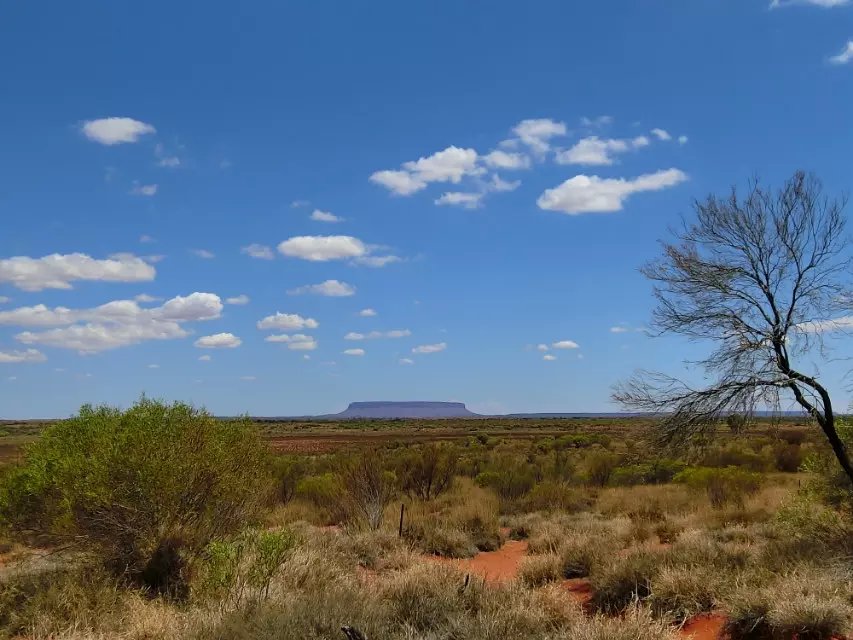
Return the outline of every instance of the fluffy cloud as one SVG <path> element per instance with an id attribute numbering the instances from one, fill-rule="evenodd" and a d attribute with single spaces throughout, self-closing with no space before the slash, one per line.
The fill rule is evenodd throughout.
<path id="1" fill-rule="evenodd" d="M 688 136 L 684 135 L 680 135 L 678 138 L 678 142 L 682 145 L 687 144 L 688 140 Z"/>
<path id="2" fill-rule="evenodd" d="M 43 362 L 47 360 L 46 356 L 36 349 L 28 349 L 21 351 L 14 351 L 8 352 L 0 351 L 0 363 L 34 363 Z"/>
<path id="3" fill-rule="evenodd" d="M 853 59 L 853 38 L 846 43 L 845 48 L 838 54 L 829 58 L 830 63 L 838 65 L 842 65 L 850 63 Z"/>
<path id="4" fill-rule="evenodd" d="M 413 194 L 425 188 L 431 182 L 449 182 L 457 185 L 464 176 L 479 175 L 484 171 L 478 164 L 478 154 L 474 149 L 451 146 L 430 156 L 403 163 L 402 170 L 389 170 L 377 171 L 369 177 L 371 181 L 382 186 L 397 195 L 404 196 Z"/>
<path id="5" fill-rule="evenodd" d="M 54 254 L 39 258 L 20 256 L 0 260 L 0 282 L 10 283 L 17 288 L 28 291 L 40 291 L 46 289 L 71 289 L 73 281 L 141 282 L 153 280 L 156 274 L 155 268 L 140 258 L 129 254 L 116 255 L 104 260 L 95 259 L 86 254 L 75 253 L 73 254 Z"/>
<path id="6" fill-rule="evenodd" d="M 605 166 L 614 164 L 614 155 L 628 152 L 633 149 L 638 149 L 649 145 L 649 140 L 644 136 L 640 136 L 633 139 L 602 139 L 596 136 L 590 136 L 579 141 L 572 147 L 557 154 L 556 158 L 557 164 L 565 164 L 588 165 L 592 166 L 599 165 Z"/>
<path id="7" fill-rule="evenodd" d="M 137 184 L 133 186 L 130 192 L 131 195 L 142 196 L 150 197 L 156 195 L 158 188 L 158 184 L 143 185 Z"/>
<path id="8" fill-rule="evenodd" d="M 557 360 L 557 357 L 551 354 L 546 354 L 542 357 L 544 361 L 553 361 Z"/>
<path id="9" fill-rule="evenodd" d="M 30 327 L 63 327 L 39 332 L 26 331 L 17 335 L 15 339 L 26 344 L 35 344 L 75 350 L 84 353 L 92 353 L 130 345 L 149 340 L 185 338 L 189 334 L 180 323 L 208 320 L 221 316 L 222 302 L 215 294 L 197 292 L 186 296 L 177 296 L 154 308 L 141 308 L 134 300 L 122 300 L 110 302 L 91 309 L 48 308 L 44 305 L 19 308 L 0 313 L 0 325 L 12 325 Z"/>
<path id="10" fill-rule="evenodd" d="M 567 131 L 566 125 L 562 122 L 558 122 L 550 119 L 527 119 L 522 121 L 513 128 L 513 131 L 520 141 L 529 147 L 535 152 L 541 154 L 547 152 L 550 148 L 550 141 L 552 138 L 566 135 Z"/>
<path id="11" fill-rule="evenodd" d="M 356 294 L 356 288 L 350 284 L 336 280 L 327 280 L 322 283 L 302 286 L 288 291 L 289 295 L 311 294 L 329 297 L 347 297 Z"/>
<path id="12" fill-rule="evenodd" d="M 287 344 L 287 349 L 299 351 L 313 350 L 317 348 L 318 342 L 311 336 L 303 334 L 296 334 L 292 335 L 282 334 L 277 335 L 266 336 L 265 341 L 272 343 L 282 343 Z"/>
<path id="13" fill-rule="evenodd" d="M 581 117 L 581 124 L 586 127 L 602 127 L 611 124 L 613 121 L 613 117 L 608 115 L 604 115 L 593 118 L 585 117 Z"/>
<path id="14" fill-rule="evenodd" d="M 634 179 L 605 179 L 594 176 L 579 175 L 567 180 L 556 188 L 546 190 L 537 200 L 537 205 L 542 209 L 562 212 L 570 214 L 612 212 L 622 210 L 624 201 L 632 194 L 649 191 L 657 191 L 677 185 L 687 180 L 687 175 L 675 168 L 640 176 Z"/>
<path id="15" fill-rule="evenodd" d="M 422 345 L 418 346 L 412 349 L 412 353 L 419 354 L 430 354 L 444 351 L 447 347 L 446 343 L 443 342 L 441 343 Z"/>
<path id="16" fill-rule="evenodd" d="M 241 339 L 231 333 L 218 333 L 211 335 L 201 337 L 195 341 L 194 345 L 198 348 L 212 349 L 233 348 L 239 347 L 242 343 Z"/>
<path id="17" fill-rule="evenodd" d="M 546 344 L 538 344 L 536 348 L 537 350 L 541 352 L 545 352 L 549 351 L 549 346 Z"/>
<path id="18" fill-rule="evenodd" d="M 378 315 L 376 311 L 371 308 L 367 308 L 360 311 L 359 311 L 358 315 L 362 317 L 374 317 Z"/>
<path id="19" fill-rule="evenodd" d="M 271 248 L 267 246 L 259 244 L 251 244 L 241 248 L 241 253 L 248 255 L 253 258 L 259 259 L 272 260 L 274 259 L 274 254 Z"/>
<path id="20" fill-rule="evenodd" d="M 368 247 L 360 240 L 354 237 L 340 235 L 338 236 L 296 236 L 282 242 L 278 245 L 278 251 L 285 256 L 299 258 L 305 260 L 318 262 L 356 258 L 367 255 L 369 251 Z"/>
<path id="21" fill-rule="evenodd" d="M 92 120 L 84 122 L 81 128 L 83 134 L 90 140 L 108 146 L 124 143 L 136 143 L 141 136 L 155 133 L 156 129 L 152 125 L 127 117 L 110 117 Z"/>
<path id="22" fill-rule="evenodd" d="M 360 357 L 365 355 L 365 350 L 360 348 L 356 348 L 352 349 L 347 349 L 342 352 L 343 354 L 351 356 L 356 356 Z"/>
<path id="23" fill-rule="evenodd" d="M 576 349 L 580 346 L 575 342 L 571 340 L 564 340 L 555 342 L 551 346 L 555 349 Z"/>
<path id="24" fill-rule="evenodd" d="M 377 268 L 380 268 L 393 263 L 400 262 L 403 260 L 399 256 L 391 255 L 377 256 L 370 255 L 366 256 L 361 256 L 354 259 L 353 264 Z"/>
<path id="25" fill-rule="evenodd" d="M 245 305 L 250 302 L 250 298 L 246 294 L 242 294 L 234 297 L 230 297 L 225 300 L 226 304 L 235 305 Z"/>
<path id="26" fill-rule="evenodd" d="M 204 259 L 211 259 L 215 258 L 215 254 L 209 250 L 203 249 L 194 249 L 190 252 L 197 257 Z"/>
<path id="27" fill-rule="evenodd" d="M 671 135 L 665 130 L 659 128 L 655 128 L 651 130 L 652 134 L 662 141 L 667 141 L 671 140 Z"/>
<path id="28" fill-rule="evenodd" d="M 261 330 L 268 330 L 272 329 L 279 330 L 291 330 L 316 329 L 320 324 L 312 318 L 304 318 L 297 314 L 283 314 L 278 312 L 274 315 L 268 316 L 259 321 L 256 326 Z"/>
<path id="29" fill-rule="evenodd" d="M 210 362 L 212 359 L 210 355 L 203 355 L 199 357 L 198 360 L 202 362 Z"/>
<path id="30" fill-rule="evenodd" d="M 401 338 L 411 336 L 411 331 L 407 329 L 399 329 L 385 332 L 377 331 L 373 331 L 366 334 L 355 332 L 350 332 L 345 335 L 343 339 L 354 341 L 388 338 Z"/>
<path id="31" fill-rule="evenodd" d="M 133 299 L 137 302 L 144 303 L 153 303 L 162 299 L 145 293 L 136 295 Z"/>
<path id="32" fill-rule="evenodd" d="M 610 332 L 618 334 L 619 333 L 626 333 L 630 331 L 630 328 L 623 325 L 617 325 L 619 326 L 614 326 L 609 329 Z"/>
<path id="33" fill-rule="evenodd" d="M 311 220 L 316 221 L 330 223 L 335 223 L 342 222 L 344 219 L 329 212 L 325 212 L 318 209 L 315 209 L 310 216 Z"/>
<path id="34" fill-rule="evenodd" d="M 812 5 L 827 8 L 831 8 L 844 6 L 850 3 L 850 0 L 772 0 L 771 4 L 771 8 L 776 8 L 794 5 Z"/>
<path id="35" fill-rule="evenodd" d="M 490 167 L 495 169 L 514 170 L 530 168 L 530 159 L 527 155 L 516 152 L 508 152 L 501 150 L 494 150 L 483 157 L 484 162 Z"/>
<path id="36" fill-rule="evenodd" d="M 438 206 L 447 205 L 460 206 L 467 209 L 474 209 L 480 206 L 484 194 L 473 192 L 446 192 L 433 202 Z"/>

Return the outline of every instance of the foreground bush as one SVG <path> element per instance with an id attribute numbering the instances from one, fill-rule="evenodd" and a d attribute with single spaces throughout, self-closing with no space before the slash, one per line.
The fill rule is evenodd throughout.
<path id="1" fill-rule="evenodd" d="M 35 533 L 59 543 L 79 545 L 97 554 L 112 570 L 137 580 L 153 591 L 173 593 L 184 590 L 190 562 L 214 539 L 239 530 L 257 517 L 270 484 L 268 480 L 267 449 L 246 420 L 221 421 L 202 410 L 180 403 L 168 404 L 143 398 L 127 411 L 106 407 L 84 406 L 76 417 L 47 428 L 39 439 L 27 449 L 24 463 L 4 476 L 0 488 L 0 520 L 11 533 L 20 537 Z"/>
<path id="2" fill-rule="evenodd" d="M 761 478 L 759 474 L 735 467 L 717 468 L 700 467 L 696 468 L 687 468 L 675 476 L 674 481 L 683 483 L 692 490 L 706 493 L 711 505 L 715 508 L 721 508 L 729 503 L 742 508 L 746 497 L 757 492 L 761 484 Z"/>

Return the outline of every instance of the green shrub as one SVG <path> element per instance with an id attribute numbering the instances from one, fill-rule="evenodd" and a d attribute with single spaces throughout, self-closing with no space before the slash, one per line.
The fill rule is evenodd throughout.
<path id="1" fill-rule="evenodd" d="M 535 485 L 531 491 L 523 500 L 524 509 L 529 512 L 538 511 L 556 511 L 575 512 L 589 509 L 594 501 L 594 496 L 587 490 L 572 487 L 560 482 L 544 481 Z"/>
<path id="2" fill-rule="evenodd" d="M 608 482 L 613 472 L 618 467 L 618 457 L 610 452 L 602 449 L 589 452 L 583 462 L 584 473 L 587 482 L 595 486 L 604 487 Z"/>
<path id="3" fill-rule="evenodd" d="M 274 459 L 272 464 L 274 483 L 276 489 L 275 496 L 280 502 L 285 503 L 289 502 L 295 496 L 298 484 L 308 473 L 308 465 L 304 456 L 287 455 L 285 456 L 279 456 Z"/>
<path id="4" fill-rule="evenodd" d="M 452 484 L 458 461 L 458 454 L 454 445 L 430 443 L 407 452 L 398 460 L 395 466 L 398 479 L 402 490 L 409 495 L 425 500 L 430 500 L 448 490 Z"/>
<path id="5" fill-rule="evenodd" d="M 256 603 L 267 599 L 272 581 L 297 543 L 295 535 L 287 530 L 272 531 L 248 530 L 233 538 L 211 542 L 205 551 L 201 565 L 201 577 L 199 581 L 199 591 L 202 596 L 217 601 L 222 608 L 241 608 L 248 603 Z"/>
<path id="6" fill-rule="evenodd" d="M 341 482 L 351 515 L 351 519 L 364 524 L 371 530 L 378 530 L 382 522 L 385 507 L 389 504 L 394 495 L 396 480 L 394 474 L 384 468 L 383 460 L 378 451 L 371 451 L 357 456 L 346 464 L 341 472 Z"/>
<path id="7" fill-rule="evenodd" d="M 32 532 L 51 537 L 54 541 L 78 544 L 98 554 L 112 569 L 138 580 L 153 591 L 183 595 L 191 562 L 211 540 L 238 530 L 257 517 L 269 486 L 267 448 L 247 420 L 218 420 L 204 411 L 182 403 L 168 404 L 143 398 L 127 411 L 106 407 L 84 406 L 76 417 L 48 427 L 37 441 L 27 448 L 23 464 L 5 475 L 0 483 L 0 519 L 14 535 L 22 536 Z"/>
<path id="8" fill-rule="evenodd" d="M 729 503 L 742 508 L 746 497 L 755 493 L 759 489 L 761 482 L 761 477 L 757 474 L 733 467 L 721 468 L 710 468 L 695 467 L 685 469 L 676 476 L 673 480 L 685 484 L 690 490 L 705 492 L 713 508 L 721 508 Z"/>
<path id="9" fill-rule="evenodd" d="M 801 448 L 799 444 L 779 443 L 772 448 L 776 470 L 791 473 L 798 471 L 803 461 L 804 456 Z"/>
<path id="10" fill-rule="evenodd" d="M 514 465 L 496 470 L 484 471 L 475 478 L 478 486 L 491 488 L 504 500 L 516 500 L 523 497 L 533 489 L 536 479 L 532 470 L 518 465 Z"/>

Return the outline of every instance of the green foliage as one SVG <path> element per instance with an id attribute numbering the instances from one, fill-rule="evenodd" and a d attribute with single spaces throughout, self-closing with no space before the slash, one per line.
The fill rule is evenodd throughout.
<path id="1" fill-rule="evenodd" d="M 233 538 L 214 541 L 206 548 L 201 566 L 201 576 L 198 582 L 198 593 L 204 598 L 216 601 L 221 608 L 242 608 L 248 604 L 254 605 L 268 599 L 271 583 L 297 544 L 297 537 L 288 530 L 269 531 L 250 529 Z"/>
<path id="2" fill-rule="evenodd" d="M 381 455 L 376 450 L 359 455 L 345 465 L 341 472 L 341 482 L 350 512 L 351 518 L 366 525 L 371 530 L 378 530 L 381 524 L 385 506 L 389 504 L 394 495 L 396 480 L 395 475 L 385 469 Z"/>
<path id="3" fill-rule="evenodd" d="M 583 463 L 585 478 L 591 485 L 603 487 L 608 483 L 612 474 L 617 467 L 619 462 L 618 457 L 614 454 L 602 449 L 591 451 L 585 458 Z"/>
<path id="4" fill-rule="evenodd" d="M 183 403 L 168 404 L 143 398 L 128 410 L 84 405 L 76 417 L 49 427 L 26 451 L 24 463 L 5 474 L 0 482 L 0 521 L 14 535 L 41 534 L 63 542 L 79 544 L 95 552 L 114 569 L 138 580 L 155 591 L 172 592 L 185 582 L 190 562 L 211 540 L 239 529 L 257 516 L 268 485 L 267 449 L 246 420 L 223 421 Z"/>
<path id="5" fill-rule="evenodd" d="M 569 486 L 565 483 L 549 481 L 544 481 L 536 484 L 523 501 L 523 508 L 528 512 L 545 511 L 560 511 L 570 513 L 589 509 L 594 501 L 594 496 L 587 490 Z"/>
<path id="6" fill-rule="evenodd" d="M 596 445 L 600 445 L 606 448 L 610 443 L 610 438 L 604 434 L 574 434 L 561 436 L 554 441 L 554 447 L 559 450 L 572 448 L 576 449 L 581 448 L 587 448 Z"/>
<path id="7" fill-rule="evenodd" d="M 682 483 L 692 490 L 705 492 L 713 508 L 721 508 L 726 505 L 731 504 L 742 508 L 746 497 L 755 493 L 761 485 L 761 475 L 733 467 L 721 468 L 691 467 L 682 471 L 673 480 Z"/>
<path id="8" fill-rule="evenodd" d="M 506 466 L 498 465 L 493 469 L 480 473 L 476 478 L 476 482 L 479 486 L 491 488 L 504 500 L 517 500 L 529 493 L 535 485 L 536 479 L 533 470 L 527 466 L 507 461 Z"/>
<path id="9" fill-rule="evenodd" d="M 683 462 L 667 459 L 662 459 L 653 462 L 622 466 L 615 468 L 610 476 L 609 483 L 615 486 L 631 486 L 643 484 L 661 484 L 671 482 L 674 477 L 687 466 Z"/>
<path id="10" fill-rule="evenodd" d="M 769 471 L 773 466 L 772 452 L 766 451 L 754 451 L 741 441 L 734 441 L 725 445 L 710 447 L 704 450 L 699 462 L 700 466 L 713 467 L 740 467 L 756 472 Z"/>
<path id="11" fill-rule="evenodd" d="M 406 451 L 397 461 L 395 467 L 397 476 L 402 490 L 406 493 L 424 500 L 430 500 L 448 490 L 452 484 L 458 461 L 458 453 L 454 445 L 446 444 L 429 443 L 418 448 Z"/>
<path id="12" fill-rule="evenodd" d="M 295 497 L 299 483 L 309 472 L 309 466 L 305 456 L 291 455 L 278 456 L 273 460 L 272 467 L 277 499 L 283 503 L 287 503 Z"/>
<path id="13" fill-rule="evenodd" d="M 853 509 L 853 488 L 849 479 L 841 468 L 829 446 L 825 444 L 809 455 L 805 456 L 801 466 L 803 470 L 811 474 L 811 479 L 806 488 L 807 492 L 817 499 L 837 508 Z M 836 424 L 836 429 L 848 453 L 853 452 L 853 423 L 848 419 L 839 419 Z"/>

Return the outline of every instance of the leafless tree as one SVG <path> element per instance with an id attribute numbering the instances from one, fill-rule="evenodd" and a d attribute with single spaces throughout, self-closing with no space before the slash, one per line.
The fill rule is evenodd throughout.
<path id="1" fill-rule="evenodd" d="M 699 389 L 670 376 L 642 371 L 616 388 L 613 398 L 627 408 L 661 414 L 661 439 L 675 443 L 709 433 L 728 413 L 737 412 L 750 416 L 758 407 L 777 407 L 786 393 L 819 424 L 845 474 L 853 481 L 853 466 L 838 432 L 830 393 L 814 372 L 804 373 L 801 360 L 815 347 L 826 355 L 826 335 L 853 328 L 853 304 L 851 246 L 845 231 L 844 209 L 847 198 L 827 198 L 817 178 L 798 171 L 776 192 L 754 180 L 743 198 L 733 189 L 725 200 L 712 196 L 695 204 L 696 221 L 683 223 L 672 242 L 663 243 L 663 255 L 641 269 L 655 284 L 656 307 L 652 322 L 652 332 L 678 334 L 697 341 L 712 341 L 715 347 L 707 358 L 696 363 L 713 382 Z"/>

